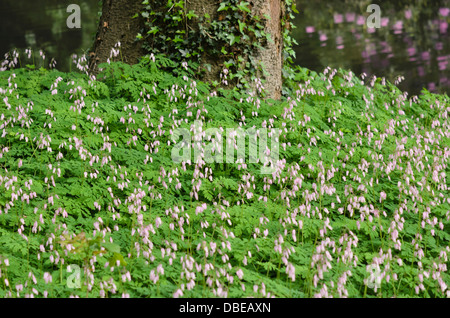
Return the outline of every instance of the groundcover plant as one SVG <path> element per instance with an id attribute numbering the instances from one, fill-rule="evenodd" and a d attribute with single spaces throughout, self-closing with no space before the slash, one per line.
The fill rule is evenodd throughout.
<path id="1" fill-rule="evenodd" d="M 447 177 L 450 152 L 449 97 L 423 91 L 420 96 L 410 97 L 385 79 L 358 77 L 348 71 L 327 68 L 319 74 L 297 67 L 281 101 L 264 100 L 262 83 L 256 83 L 254 92 L 242 92 L 224 87 L 215 87 L 195 80 L 190 65 L 172 62 L 162 56 L 146 56 L 139 65 L 131 66 L 118 62 L 103 65 L 97 80 L 81 72 L 63 73 L 48 69 L 15 68 L 14 57 L 1 66 L 0 78 L 0 297 L 448 297 L 449 210 L 450 202 Z M 191 146 L 211 146 L 216 153 L 227 146 L 219 135 L 205 136 L 204 131 L 210 127 L 220 131 L 239 128 L 279 129 L 279 156 L 272 174 L 261 174 L 262 163 L 239 159 L 234 162 L 205 161 L 203 156 L 175 162 L 171 157 L 179 140 L 173 136 L 176 129 L 190 130 Z M 195 120 L 203 123 L 202 129 L 194 129 Z"/>

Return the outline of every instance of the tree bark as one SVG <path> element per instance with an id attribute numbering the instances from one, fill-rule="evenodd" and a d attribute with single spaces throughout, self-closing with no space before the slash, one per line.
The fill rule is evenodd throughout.
<path id="1" fill-rule="evenodd" d="M 142 0 L 103 0 L 102 14 L 98 28 L 96 38 L 94 43 L 93 50 L 90 54 L 90 71 L 95 75 L 98 71 L 97 65 L 109 61 L 120 60 L 128 64 L 136 64 L 145 53 L 140 42 L 136 41 L 136 36 L 144 26 L 142 18 L 132 18 L 138 13 L 142 11 Z M 120 41 L 120 53 L 115 59 L 112 55 L 112 50 Z"/>
<path id="2" fill-rule="evenodd" d="M 265 24 L 265 31 L 271 35 L 272 42 L 268 41 L 263 49 L 258 51 L 257 55 L 259 59 L 263 64 L 267 73 L 265 87 L 268 97 L 278 100 L 281 96 L 282 88 L 282 76 L 283 60 L 282 56 L 283 50 L 283 40 L 281 22 L 284 11 L 282 0 L 254 0 L 254 6 L 253 10 L 255 14 L 262 17 L 267 15 L 271 18 Z"/>
<path id="3" fill-rule="evenodd" d="M 140 57 L 145 54 L 140 43 L 135 40 L 137 34 L 145 27 L 142 17 L 131 19 L 135 14 L 142 11 L 142 0 L 104 0 L 100 22 L 93 52 L 91 56 L 91 71 L 96 72 L 97 65 L 111 59 L 111 50 L 117 42 L 121 42 L 121 54 L 120 59 L 129 64 L 137 63 Z M 252 14 L 262 18 L 265 32 L 271 35 L 272 42 L 268 41 L 261 46 L 263 47 L 253 54 L 257 61 L 262 63 L 266 72 L 266 77 L 261 74 L 255 75 L 266 80 L 264 86 L 267 97 L 277 99 L 281 98 L 283 59 L 282 61 L 283 42 L 281 20 L 284 13 L 284 2 L 280 0 L 247 0 L 250 4 Z M 221 1 L 213 0 L 190 0 L 185 2 L 187 11 L 193 10 L 199 17 L 209 13 L 211 20 L 219 19 L 218 9 Z M 207 82 L 216 81 L 220 82 L 220 76 L 225 59 L 209 56 L 207 51 L 202 58 L 202 63 L 211 65 L 211 71 L 207 71 L 202 79 Z M 198 20 L 192 19 L 188 25 L 193 29 L 198 31 Z M 239 42 L 233 45 L 239 46 Z M 271 18 L 266 20 L 265 16 Z"/>

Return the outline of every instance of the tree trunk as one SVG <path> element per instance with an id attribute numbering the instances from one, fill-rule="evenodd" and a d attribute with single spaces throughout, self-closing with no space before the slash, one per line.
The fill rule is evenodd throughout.
<path id="1" fill-rule="evenodd" d="M 282 76 L 283 60 L 282 56 L 283 50 L 283 40 L 281 22 L 282 17 L 284 14 L 284 9 L 282 0 L 254 0 L 254 7 L 255 13 L 259 16 L 269 15 L 270 19 L 265 23 L 265 31 L 271 35 L 272 42 L 268 41 L 263 49 L 258 51 L 257 55 L 264 66 L 267 73 L 265 87 L 268 97 L 278 100 L 281 96 L 282 86 Z"/>
<path id="2" fill-rule="evenodd" d="M 141 44 L 135 40 L 138 33 L 143 29 L 145 22 L 142 17 L 131 19 L 136 14 L 142 11 L 142 0 L 104 0 L 101 18 L 93 53 L 91 55 L 91 69 L 95 74 L 96 66 L 100 63 L 107 62 L 111 57 L 111 50 L 117 42 L 121 42 L 121 55 L 118 59 L 130 64 L 138 62 L 139 57 L 145 54 Z M 266 97 L 277 99 L 281 98 L 283 59 L 282 61 L 283 43 L 281 21 L 284 11 L 284 2 L 280 0 L 247 0 L 252 14 L 260 17 L 266 33 L 270 34 L 272 41 L 265 41 L 261 43 L 262 49 L 252 52 L 253 58 L 262 64 L 266 72 L 265 76 L 259 72 L 255 75 L 266 80 L 264 86 L 266 93 Z M 214 0 L 190 0 L 185 2 L 186 12 L 193 10 L 198 16 L 210 15 L 212 21 L 220 18 L 220 14 L 217 10 L 222 2 Z M 202 79 L 207 82 L 216 81 L 220 83 L 220 74 L 223 69 L 223 65 L 227 58 L 223 57 L 211 56 L 205 51 L 202 57 L 202 64 L 211 64 L 211 70 L 207 71 Z M 192 19 L 188 21 L 190 29 L 198 30 L 199 19 Z M 242 57 L 248 61 L 248 56 Z M 239 47 L 238 41 L 234 46 Z"/>
<path id="3" fill-rule="evenodd" d="M 248 1 L 252 6 L 252 14 L 260 17 L 269 16 L 271 20 L 265 20 L 264 31 L 270 34 L 273 42 L 268 42 L 263 45 L 263 49 L 259 49 L 255 54 L 254 58 L 263 64 L 267 74 L 264 78 L 263 74 L 256 74 L 257 76 L 266 80 L 264 87 L 269 98 L 278 99 L 281 97 L 282 82 L 282 70 L 283 64 L 282 55 L 283 47 L 281 23 L 282 14 L 284 14 L 283 5 L 281 0 L 250 0 Z M 197 15 L 202 16 L 207 13 L 211 16 L 211 20 L 219 19 L 220 15 L 217 11 L 221 2 L 210 0 L 191 0 L 187 2 L 187 12 L 193 10 Z M 205 73 L 204 81 L 210 82 L 215 80 L 220 82 L 220 75 L 226 58 L 217 59 L 217 57 L 211 56 L 206 52 L 202 59 L 202 63 L 211 65 L 211 71 Z M 195 19 L 190 23 L 195 24 L 197 22 Z M 239 46 L 239 42 L 234 45 Z M 193 28 L 196 28 L 194 24 Z"/>
<path id="4" fill-rule="evenodd" d="M 132 18 L 138 13 L 142 11 L 142 0 L 103 0 L 102 14 L 98 28 L 93 50 L 90 54 L 90 69 L 91 73 L 96 74 L 98 70 L 97 68 L 98 64 L 107 62 L 108 60 L 113 61 L 122 61 L 128 64 L 134 64 L 138 62 L 140 57 L 144 55 L 145 53 L 140 42 L 136 41 L 136 36 L 144 26 L 142 18 Z M 120 42 L 120 54 L 115 58 L 112 50 Z"/>

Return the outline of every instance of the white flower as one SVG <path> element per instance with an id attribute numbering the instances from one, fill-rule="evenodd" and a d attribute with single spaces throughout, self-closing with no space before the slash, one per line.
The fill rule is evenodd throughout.
<path id="1" fill-rule="evenodd" d="M 183 296 L 183 293 L 181 289 L 178 289 L 173 295 L 174 298 L 179 298 L 177 297 Z"/>

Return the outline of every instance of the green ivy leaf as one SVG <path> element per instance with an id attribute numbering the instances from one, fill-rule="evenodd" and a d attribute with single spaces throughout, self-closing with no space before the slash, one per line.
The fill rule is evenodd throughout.
<path id="1" fill-rule="evenodd" d="M 244 29 L 246 25 L 245 23 L 239 20 L 238 21 L 240 34 L 241 32 L 242 34 L 244 33 Z"/>
<path id="2" fill-rule="evenodd" d="M 251 13 L 251 11 L 247 6 L 250 4 L 247 2 L 241 1 L 239 5 L 236 6 L 242 11 L 249 13 Z"/>
<path id="3" fill-rule="evenodd" d="M 217 11 L 219 12 L 221 11 L 228 10 L 229 8 L 229 7 L 226 2 L 222 2 L 221 1 L 220 6 Z"/>

